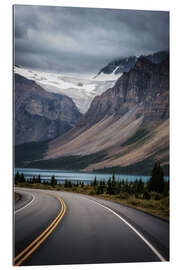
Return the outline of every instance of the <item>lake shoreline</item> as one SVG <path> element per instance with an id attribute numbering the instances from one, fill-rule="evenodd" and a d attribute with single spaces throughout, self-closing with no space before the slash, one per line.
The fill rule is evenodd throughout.
<path id="1" fill-rule="evenodd" d="M 14 168 L 14 175 L 16 172 L 23 173 L 25 178 L 29 178 L 36 177 L 39 175 L 41 176 L 42 180 L 47 181 L 49 181 L 52 175 L 56 178 L 57 182 L 62 183 L 64 183 L 65 180 L 69 180 L 75 183 L 76 182 L 83 181 L 86 185 L 86 183 L 89 184 L 93 181 L 96 176 L 97 180 L 98 181 L 99 181 L 103 180 L 107 182 L 110 177 L 112 177 L 113 173 L 106 173 L 94 172 L 89 172 L 69 170 L 56 170 L 28 168 Z M 120 174 L 114 173 L 115 177 L 117 181 L 123 180 L 126 181 L 134 181 L 137 179 L 142 179 L 143 182 L 147 182 L 150 178 L 152 176 L 148 175 L 144 175 L 124 174 Z M 169 180 L 169 176 L 165 176 L 165 180 Z"/>

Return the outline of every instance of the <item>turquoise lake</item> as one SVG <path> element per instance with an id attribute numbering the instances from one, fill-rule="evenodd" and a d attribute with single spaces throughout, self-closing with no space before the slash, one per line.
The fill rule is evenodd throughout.
<path id="1" fill-rule="evenodd" d="M 34 176 L 36 176 L 40 175 L 42 180 L 46 181 L 50 180 L 52 175 L 54 175 L 56 180 L 57 180 L 57 183 L 64 183 L 65 180 L 70 180 L 75 183 L 78 181 L 83 181 L 88 184 L 92 182 L 96 175 L 96 177 L 98 181 L 103 180 L 108 181 L 109 177 L 112 177 L 112 174 L 94 173 L 77 172 L 73 171 L 53 170 L 32 169 L 30 168 L 15 168 L 13 173 L 20 172 L 18 173 L 23 173 L 26 179 L 31 178 Z M 116 181 L 124 179 L 122 180 L 134 181 L 141 178 L 143 182 L 147 182 L 149 180 L 150 176 L 136 175 L 131 175 L 115 174 Z M 169 177 L 165 177 L 166 180 L 169 180 Z"/>

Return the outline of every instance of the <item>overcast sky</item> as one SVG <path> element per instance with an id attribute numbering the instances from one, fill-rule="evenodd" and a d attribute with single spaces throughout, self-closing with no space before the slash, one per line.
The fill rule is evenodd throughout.
<path id="1" fill-rule="evenodd" d="M 168 50 L 169 44 L 169 12 L 151 11 L 117 10 L 105 9 L 73 8 L 58 7 L 28 6 L 16 5 L 14 8 L 15 34 L 15 64 L 29 68 L 38 69 L 45 71 L 96 73 L 111 60 L 126 56 L 146 54 L 162 50 Z"/>

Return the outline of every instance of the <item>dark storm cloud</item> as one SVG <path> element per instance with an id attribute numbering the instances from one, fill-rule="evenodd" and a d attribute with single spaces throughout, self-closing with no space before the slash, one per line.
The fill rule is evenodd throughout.
<path id="1" fill-rule="evenodd" d="M 26 6 L 16 5 L 14 9 L 15 29 L 15 63 L 26 67 L 44 70 L 54 70 L 62 72 L 95 72 L 108 62 L 115 58 L 125 56 L 145 54 L 161 50 L 167 50 L 169 45 L 169 12 L 151 11 L 117 10 L 103 9 L 72 8 L 58 7 Z"/>

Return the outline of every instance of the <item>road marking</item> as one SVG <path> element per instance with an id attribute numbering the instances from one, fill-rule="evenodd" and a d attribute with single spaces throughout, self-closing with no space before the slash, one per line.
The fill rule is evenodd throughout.
<path id="1" fill-rule="evenodd" d="M 15 214 L 19 212 L 27 207 L 31 204 L 32 204 L 33 200 L 34 202 L 35 197 L 32 193 L 31 196 L 32 194 L 32 200 L 24 206 L 23 207 L 16 210 L 15 213 Z"/>
<path id="2" fill-rule="evenodd" d="M 153 252 L 161 261 L 166 261 L 166 260 L 157 250 L 141 233 L 136 230 L 138 229 L 136 229 L 128 222 L 122 217 L 114 211 L 111 209 L 107 207 L 96 201 L 82 197 L 85 199 L 90 200 L 95 203 L 101 206 L 109 211 L 115 215 L 120 219 L 134 231 L 146 244 Z"/>
<path id="3" fill-rule="evenodd" d="M 52 232 L 59 223 L 62 218 L 64 215 L 66 211 L 66 206 L 63 200 L 58 196 L 59 197 L 57 197 L 61 204 L 61 210 L 59 214 L 58 215 L 43 233 L 42 233 L 21 252 L 17 255 L 14 259 L 15 266 L 19 266 L 20 265 L 36 250 L 40 245 Z"/>

